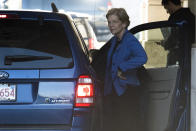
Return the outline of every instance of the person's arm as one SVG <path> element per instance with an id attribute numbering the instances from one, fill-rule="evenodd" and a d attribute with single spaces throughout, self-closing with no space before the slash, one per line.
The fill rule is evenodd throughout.
<path id="1" fill-rule="evenodd" d="M 132 53 L 131 54 L 128 60 L 126 61 L 125 61 L 119 65 L 119 69 L 123 72 L 125 72 L 129 70 L 137 68 L 141 66 L 147 62 L 147 57 L 146 53 L 144 49 L 137 39 L 134 36 L 133 38 L 127 39 L 126 43 L 127 41 L 128 43 L 128 48 L 127 46 L 128 50 Z"/>
<path id="2" fill-rule="evenodd" d="M 172 49 L 177 47 L 179 43 L 178 39 L 179 37 L 179 32 L 178 28 L 174 28 L 175 27 L 171 28 L 164 28 L 160 30 L 162 31 L 164 38 L 164 40 L 159 43 L 156 43 L 164 47 L 165 51 L 166 50 Z"/>

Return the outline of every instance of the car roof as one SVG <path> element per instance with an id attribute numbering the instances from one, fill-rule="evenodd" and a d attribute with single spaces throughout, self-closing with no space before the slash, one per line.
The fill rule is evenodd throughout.
<path id="1" fill-rule="evenodd" d="M 22 9 L 12 10 L 4 9 L 0 9 L 0 15 L 1 13 L 4 14 L 6 13 L 11 14 L 13 13 L 14 14 L 19 14 L 17 15 L 22 16 L 23 19 L 23 17 L 26 18 L 24 17 L 31 18 L 37 18 L 38 15 L 42 15 L 47 18 L 54 18 L 58 19 L 57 15 L 58 17 L 59 15 L 59 17 L 64 15 L 65 16 L 69 18 L 69 19 L 73 21 L 72 17 L 68 14 L 67 13 L 55 12 L 50 11 L 46 10 L 41 10 L 37 9 L 33 10 Z"/>
<path id="2" fill-rule="evenodd" d="M 53 12 L 48 10 L 34 9 L 0 9 L 0 11 L 11 12 L 46 12 L 50 13 Z"/>

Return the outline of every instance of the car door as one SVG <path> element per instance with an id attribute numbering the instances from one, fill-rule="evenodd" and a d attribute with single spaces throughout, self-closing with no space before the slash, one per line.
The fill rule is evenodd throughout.
<path id="1" fill-rule="evenodd" d="M 188 45 L 188 40 L 185 26 L 184 22 L 175 24 L 164 21 L 159 22 L 154 22 L 140 25 L 131 29 L 130 32 L 140 41 L 146 52 L 148 57 L 148 62 L 144 65 L 150 77 L 146 82 L 143 88 L 142 111 L 144 113 L 143 117 L 145 125 L 146 131 L 185 131 L 189 130 L 189 100 L 190 78 L 190 49 L 187 45 L 182 48 L 184 53 L 181 61 L 176 61 L 176 64 L 167 66 L 167 56 L 169 51 L 164 49 L 164 43 L 168 42 L 175 44 Z"/>

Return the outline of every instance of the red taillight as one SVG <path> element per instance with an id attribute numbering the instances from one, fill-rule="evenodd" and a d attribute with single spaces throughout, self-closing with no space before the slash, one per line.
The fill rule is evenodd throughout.
<path id="1" fill-rule="evenodd" d="M 87 85 L 89 84 L 78 84 L 77 89 L 77 97 L 92 97 L 93 95 L 93 88 L 91 84 Z"/>
<path id="2" fill-rule="evenodd" d="M 95 39 L 91 38 L 89 40 L 89 49 L 94 49 L 94 40 Z"/>
<path id="3" fill-rule="evenodd" d="M 18 19 L 20 17 L 16 14 L 0 14 L 0 19 Z"/>
<path id="4" fill-rule="evenodd" d="M 108 10 L 112 8 L 112 4 L 110 0 L 108 3 Z"/>
<path id="5" fill-rule="evenodd" d="M 7 15 L 5 14 L 0 14 L 0 18 L 3 19 L 3 18 L 7 18 Z"/>
<path id="6" fill-rule="evenodd" d="M 94 101 L 94 92 L 93 83 L 91 77 L 86 75 L 82 75 L 84 76 L 80 76 L 78 79 L 77 85 L 76 88 L 76 94 L 75 107 L 88 107 L 93 105 Z"/>

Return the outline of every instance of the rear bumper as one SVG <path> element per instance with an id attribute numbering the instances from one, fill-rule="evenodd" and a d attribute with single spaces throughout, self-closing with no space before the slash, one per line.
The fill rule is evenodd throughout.
<path id="1" fill-rule="evenodd" d="M 23 126 L 25 125 L 21 126 L 12 125 L 10 126 L 11 125 L 7 126 L 0 127 L 0 131 L 86 131 L 86 129 L 78 128 L 73 128 L 66 126 L 57 125 L 47 126 L 42 125 L 40 126 L 41 125 L 29 126 L 27 125 Z"/>
<path id="2" fill-rule="evenodd" d="M 24 125 L 22 124 L 29 125 L 53 125 L 55 124 L 68 125 L 72 123 L 72 119 L 73 107 L 70 103 L 70 105 L 65 105 L 61 104 L 57 105 L 51 104 L 30 104 L 28 105 L 0 105 L 0 126 L 3 125 Z"/>
<path id="3" fill-rule="evenodd" d="M 0 131 L 75 131 L 70 128 L 70 127 L 62 125 L 0 125 Z"/>
<path id="4" fill-rule="evenodd" d="M 9 105 L 9 109 L 4 106 L 1 105 L 0 112 L 0 131 L 91 131 L 92 121 L 93 117 L 92 113 L 94 108 L 75 108 L 74 110 L 72 106 L 71 109 L 68 107 L 62 106 L 64 105 L 59 105 L 55 107 L 47 109 L 46 107 L 50 106 L 51 105 L 43 106 L 36 106 L 30 105 L 26 106 L 20 105 L 21 106 L 15 105 Z M 61 116 L 65 116 L 68 113 L 69 115 L 71 114 L 69 122 L 67 118 Z M 67 112 L 68 108 L 71 112 L 69 113 Z M 67 113 L 62 113 L 65 109 Z M 39 112 L 37 113 L 37 115 L 35 111 Z M 33 112 L 33 115 L 30 113 Z"/>

